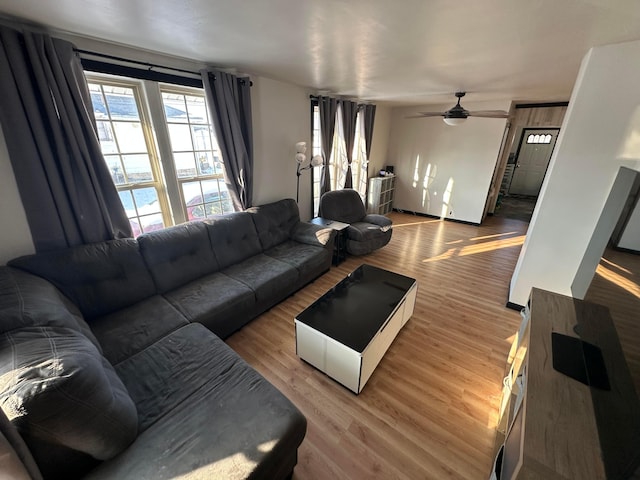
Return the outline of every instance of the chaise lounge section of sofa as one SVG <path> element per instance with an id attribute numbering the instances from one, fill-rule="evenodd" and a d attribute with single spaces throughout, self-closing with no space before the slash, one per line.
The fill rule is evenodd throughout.
<path id="1" fill-rule="evenodd" d="M 116 240 L 23 257 L 0 269 L 0 405 L 16 431 L 4 435 L 24 440 L 28 450 L 15 445 L 25 464 L 30 465 L 30 454 L 45 478 L 137 479 L 150 478 L 287 478 L 297 462 L 297 449 L 306 433 L 306 420 L 296 407 L 221 340 L 330 268 L 334 237 L 333 231 L 301 222 L 295 201 L 288 199 L 203 222 L 194 222 L 124 240 Z"/>

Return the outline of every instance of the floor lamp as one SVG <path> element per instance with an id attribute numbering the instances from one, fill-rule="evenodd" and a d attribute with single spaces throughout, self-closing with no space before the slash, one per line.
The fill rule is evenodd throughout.
<path id="1" fill-rule="evenodd" d="M 300 177 L 303 171 L 322 165 L 323 159 L 321 155 L 313 156 L 307 165 L 306 146 L 306 142 L 296 142 L 296 153 L 295 157 L 297 165 L 296 176 L 297 174 L 297 179 L 296 202 L 299 203 L 299 191 Z"/>

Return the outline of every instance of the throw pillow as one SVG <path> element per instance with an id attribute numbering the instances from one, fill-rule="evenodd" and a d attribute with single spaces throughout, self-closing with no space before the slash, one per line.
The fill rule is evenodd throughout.
<path id="1" fill-rule="evenodd" d="M 27 327 L 0 334 L 0 407 L 16 427 L 31 450 L 45 478 L 60 478 L 68 473 L 69 463 L 74 463 L 83 454 L 97 460 L 108 460 L 123 450 L 136 438 L 138 418 L 135 406 L 126 389 L 112 367 L 89 339 L 76 330 L 63 327 Z M 87 469 L 92 465 L 86 462 Z"/>

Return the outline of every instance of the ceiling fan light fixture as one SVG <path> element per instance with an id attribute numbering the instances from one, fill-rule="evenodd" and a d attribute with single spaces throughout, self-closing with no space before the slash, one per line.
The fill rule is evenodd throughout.
<path id="1" fill-rule="evenodd" d="M 447 125 L 454 126 L 464 123 L 467 119 L 464 117 L 445 117 L 447 116 L 443 117 L 443 120 Z"/>

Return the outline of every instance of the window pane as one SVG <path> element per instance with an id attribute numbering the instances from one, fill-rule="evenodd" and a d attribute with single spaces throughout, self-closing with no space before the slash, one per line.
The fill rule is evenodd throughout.
<path id="1" fill-rule="evenodd" d="M 180 151 L 189 151 L 193 149 L 191 138 L 190 130 L 188 125 L 176 124 L 168 124 L 168 126 L 172 148 L 173 152 Z"/>
<path id="2" fill-rule="evenodd" d="M 211 175 L 215 173 L 214 168 L 214 155 L 210 152 L 205 151 L 203 152 L 194 152 L 197 159 L 196 163 L 198 170 L 198 175 Z"/>
<path id="3" fill-rule="evenodd" d="M 178 178 L 184 178 L 195 177 L 197 174 L 196 167 L 194 161 L 194 157 L 193 153 L 189 152 L 182 153 L 174 153 L 173 156 L 176 170 L 176 174 Z"/>
<path id="4" fill-rule="evenodd" d="M 139 120 L 139 114 L 133 91 L 131 88 L 115 86 L 105 85 L 103 87 L 108 108 L 108 111 L 112 120 Z"/>
<path id="5" fill-rule="evenodd" d="M 152 215 L 146 215 L 139 218 L 140 222 L 143 232 L 149 232 L 162 229 L 164 226 L 163 220 L 161 214 L 156 214 Z"/>
<path id="6" fill-rule="evenodd" d="M 195 150 L 211 150 L 212 148 L 210 127 L 203 125 L 198 125 L 196 126 L 192 126 L 192 136 L 194 144 Z"/>
<path id="7" fill-rule="evenodd" d="M 188 220 L 193 220 L 195 219 L 204 218 L 204 211 L 202 207 L 203 202 L 200 182 L 186 182 L 182 184 L 183 196 L 187 212 L 187 216 Z"/>
<path id="8" fill-rule="evenodd" d="M 97 121 L 97 128 L 98 136 L 101 147 L 103 154 L 116 153 L 118 152 L 117 144 L 116 144 L 114 135 L 109 121 Z"/>
<path id="9" fill-rule="evenodd" d="M 138 215 L 145 215 L 153 213 L 158 213 L 161 211 L 156 190 L 153 186 L 152 187 L 144 188 L 133 189 L 132 191 Z"/>
<path id="10" fill-rule="evenodd" d="M 126 178 L 122 166 L 120 162 L 120 157 L 117 155 L 104 156 L 104 158 L 112 177 L 113 181 L 115 185 L 121 185 L 126 183 Z"/>
<path id="11" fill-rule="evenodd" d="M 149 182 L 153 181 L 153 177 L 150 158 L 145 153 L 140 155 L 123 155 L 122 159 L 126 173 L 127 179 L 129 183 L 134 183 Z"/>
<path id="12" fill-rule="evenodd" d="M 185 104 L 183 95 L 163 92 L 162 97 L 166 119 L 168 122 L 187 123 L 188 121 L 187 110 Z"/>
<path id="13" fill-rule="evenodd" d="M 189 121 L 192 123 L 208 123 L 208 118 L 207 114 L 205 101 L 203 97 L 191 96 L 185 96 L 189 117 Z"/>
<path id="14" fill-rule="evenodd" d="M 89 84 L 91 98 L 95 119 L 104 119 L 108 118 L 108 113 L 105 101 L 100 86 L 95 84 Z"/>
<path id="15" fill-rule="evenodd" d="M 208 181 L 201 181 L 202 190 L 204 195 L 204 202 L 209 203 L 215 201 L 217 202 L 220 201 L 220 192 L 218 191 L 217 180 L 212 180 Z"/>
<path id="16" fill-rule="evenodd" d="M 226 200 L 222 201 L 223 213 L 230 213 L 234 212 L 233 204 L 232 203 L 230 199 L 228 200 Z"/>
<path id="17" fill-rule="evenodd" d="M 140 153 L 147 152 L 147 148 L 141 124 L 132 122 L 113 122 L 113 126 L 115 130 L 116 137 L 120 151 L 120 153 Z"/>
<path id="18" fill-rule="evenodd" d="M 123 190 L 118 192 L 121 202 L 125 210 L 127 217 L 131 218 L 136 216 L 136 213 L 132 196 L 130 190 Z"/>

